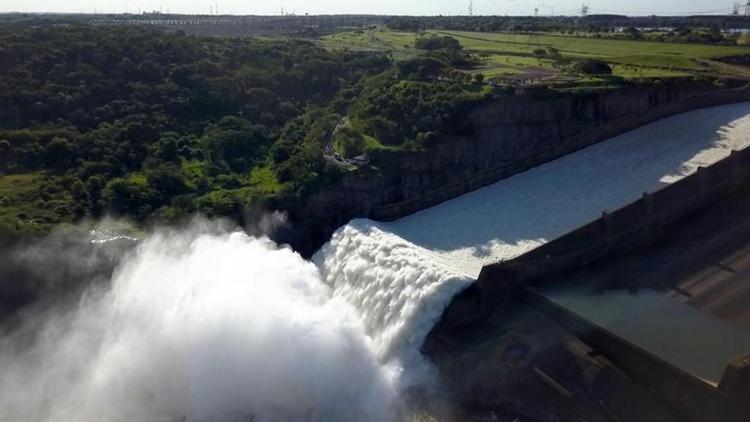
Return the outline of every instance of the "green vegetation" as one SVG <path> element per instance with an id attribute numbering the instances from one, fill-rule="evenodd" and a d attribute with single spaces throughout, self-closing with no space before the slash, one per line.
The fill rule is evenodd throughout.
<path id="1" fill-rule="evenodd" d="M 43 229 L 57 223 L 109 212 L 143 219 L 154 216 L 176 218 L 194 211 L 235 216 L 251 204 L 285 197 L 292 198 L 327 175 L 334 177 L 341 170 L 327 166 L 322 157 L 323 133 L 335 101 L 342 101 L 341 92 L 369 76 L 391 69 L 391 62 L 383 55 L 368 53 L 331 53 L 302 41 L 272 41 L 202 38 L 125 28 L 49 27 L 0 31 L 0 225 L 5 230 Z"/>
<path id="2" fill-rule="evenodd" d="M 632 39 L 668 42 L 739 45 L 745 45 L 742 35 L 729 29 L 748 29 L 748 21 L 741 15 L 648 16 L 632 17 L 622 15 L 596 14 L 584 17 L 572 16 L 541 16 L 537 17 L 523 16 L 451 16 L 391 17 L 387 24 L 389 28 L 401 31 L 423 31 L 427 29 L 459 31 L 486 32 L 502 32 L 522 34 L 538 33 L 574 35 L 578 37 Z"/>
<path id="3" fill-rule="evenodd" d="M 39 173 L 7 175 L 0 177 L 0 230 L 12 232 L 22 231 L 31 233 L 44 231 L 48 225 L 69 220 L 70 210 L 72 203 L 72 198 L 64 193 L 56 190 L 56 186 L 44 186 L 44 176 Z"/>
<path id="4" fill-rule="evenodd" d="M 461 133 L 465 131 L 463 115 L 475 104 L 488 96 L 490 91 L 478 90 L 474 87 L 455 83 L 438 84 L 431 82 L 404 80 L 399 81 L 395 74 L 390 74 L 382 89 L 368 90 L 353 104 L 350 117 L 352 132 L 370 135 L 377 139 L 379 144 L 406 149 L 418 149 L 423 148 L 448 133 Z M 376 145 L 370 141 L 369 146 Z"/>
<path id="5" fill-rule="evenodd" d="M 239 39 L 203 38 L 123 27 L 73 26 L 0 29 L 0 231 L 40 232 L 60 223 L 110 213 L 139 219 L 175 220 L 195 212 L 241 219 L 248 208 L 264 205 L 279 208 L 298 206 L 313 190 L 336 183 L 343 174 L 364 166 L 374 171 L 393 171 L 391 155 L 428 149 L 447 137 L 471 135 L 466 116 L 480 103 L 513 93 L 517 86 L 542 85 L 559 90 L 619 86 L 633 79 L 697 76 L 703 77 L 750 76 L 746 67 L 716 58 L 748 55 L 748 47 L 655 43 L 644 41 L 585 38 L 551 35 L 437 31 L 401 32 L 379 28 L 330 34 L 315 42 L 290 39 Z"/>
<path id="6" fill-rule="evenodd" d="M 338 33 L 323 37 L 321 44 L 330 49 L 342 49 L 355 48 L 359 45 L 368 45 L 370 50 L 387 52 L 398 60 L 408 61 L 420 54 L 429 40 L 433 46 L 451 42 L 453 51 L 460 51 L 476 61 L 466 60 L 463 66 L 453 65 L 471 74 L 481 73 L 488 79 L 500 83 L 514 84 L 526 80 L 551 86 L 558 84 L 568 87 L 573 83 L 583 86 L 593 84 L 613 84 L 612 77 L 624 80 L 635 79 L 681 77 L 692 75 L 711 77 L 750 77 L 749 68 L 723 63 L 716 59 L 729 56 L 741 56 L 750 54 L 750 48 L 745 46 L 649 41 L 647 36 L 639 36 L 637 40 L 615 35 L 609 38 L 566 35 L 559 33 L 477 32 L 448 30 L 423 30 L 419 32 L 402 32 L 381 28 L 363 31 Z M 606 80 L 588 77 L 581 64 L 591 60 L 608 64 L 612 71 Z M 398 43 L 390 42 L 394 38 L 400 39 Z"/>
<path id="7" fill-rule="evenodd" d="M 505 51 L 525 52 L 530 53 L 536 48 L 553 47 L 569 57 L 609 57 L 630 56 L 643 54 L 660 56 L 667 64 L 672 56 L 708 58 L 748 53 L 748 48 L 740 46 L 721 46 L 698 44 L 668 43 L 614 39 L 588 38 L 562 35 L 540 34 L 480 33 L 461 31 L 440 31 L 452 36 L 457 37 L 465 48 L 475 50 L 487 50 L 492 51 L 501 48 Z"/>
<path id="8" fill-rule="evenodd" d="M 576 66 L 576 70 L 583 74 L 592 75 L 612 75 L 612 68 L 605 62 L 594 60 L 589 59 L 579 62 Z"/>
<path id="9" fill-rule="evenodd" d="M 299 204 L 308 193 L 322 185 L 332 183 L 352 168 L 326 159 L 324 151 L 329 141 L 343 158 L 376 153 L 371 162 L 375 167 L 388 160 L 376 155 L 427 148 L 443 134 L 462 131 L 460 115 L 493 94 L 493 90 L 454 68 L 473 65 L 454 38 L 426 39 L 418 52 L 411 37 L 413 53 L 396 64 L 380 51 L 329 51 L 306 41 L 203 38 L 126 28 L 73 26 L 0 30 L 0 231 L 42 231 L 56 224 L 108 213 L 142 219 L 174 220 L 195 212 L 241 218 L 247 208 L 264 205 L 282 208 Z M 338 122 L 348 115 L 349 126 L 333 136 Z M 404 41 L 391 33 L 392 40 Z"/>

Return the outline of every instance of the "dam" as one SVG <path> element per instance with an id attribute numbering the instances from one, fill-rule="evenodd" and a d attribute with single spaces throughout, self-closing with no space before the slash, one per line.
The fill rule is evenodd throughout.
<path id="1" fill-rule="evenodd" d="M 747 356 L 750 240 L 750 102 L 700 109 L 658 121 L 390 223 L 359 219 L 342 226 L 310 260 L 262 235 L 252 236 L 236 228 L 200 219 L 181 228 L 156 228 L 138 240 L 109 231 L 85 231 L 80 242 L 64 233 L 13 253 L 35 272 L 50 276 L 52 298 L 28 309 L 14 321 L 18 328 L 0 336 L 0 421 L 110 420 L 220 421 L 233 420 L 398 421 L 402 420 L 563 421 L 746 422 L 750 360 Z M 68 273 L 84 285 L 61 301 L 59 291 L 72 287 L 53 278 Z M 424 411 L 434 418 L 416 418 Z"/>
<path id="2" fill-rule="evenodd" d="M 343 297 L 360 311 L 368 334 L 372 336 L 380 359 L 397 362 L 406 369 L 422 366 L 420 348 L 445 374 L 473 364 L 499 376 L 527 377 L 513 373 L 518 364 L 507 364 L 500 371 L 488 369 L 495 364 L 471 362 L 455 363 L 450 355 L 473 355 L 496 361 L 497 354 L 484 349 L 499 338 L 501 345 L 491 346 L 505 351 L 507 338 L 525 338 L 533 330 L 561 341 L 533 339 L 510 346 L 505 352 L 525 356 L 533 349 L 552 356 L 564 349 L 586 350 L 591 344 L 574 343 L 567 337 L 581 327 L 550 327 L 549 314 L 562 321 L 555 309 L 595 325 L 609 316 L 628 311 L 642 316 L 631 323 L 607 329 L 637 343 L 643 339 L 656 355 L 693 370 L 715 388 L 734 352 L 750 352 L 750 338 L 742 329 L 656 294 L 642 293 L 638 300 L 618 296 L 598 296 L 595 303 L 569 290 L 532 290 L 522 302 L 536 304 L 531 311 L 515 309 L 521 306 L 497 299 L 496 289 L 512 291 L 512 285 L 501 279 L 504 273 L 493 274 L 492 267 L 523 259 L 569 233 L 575 232 L 630 204 L 647 200 L 653 194 L 679 184 L 682 197 L 698 197 L 702 188 L 683 188 L 689 180 L 704 179 L 705 168 L 737 156 L 750 145 L 750 103 L 740 103 L 696 110 L 660 120 L 449 201 L 389 223 L 358 219 L 339 229 L 315 258 L 335 296 Z M 504 384 L 483 380 L 487 376 L 468 370 L 469 375 L 446 377 L 453 389 L 474 407 L 489 407 L 501 397 L 510 397 L 501 406 L 518 407 L 517 415 L 545 421 L 560 409 L 526 413 L 511 392 L 493 388 L 494 399 L 481 398 L 482 384 Z M 631 383 L 632 375 L 622 376 L 628 387 L 620 387 L 621 400 L 641 400 L 651 420 L 671 420 L 672 409 Z M 703 355 L 684 350 L 681 354 L 667 348 L 684 346 L 676 332 L 689 340 L 691 327 L 712 334 L 705 337 L 704 348 L 718 342 L 719 358 L 709 362 L 695 362 Z M 486 322 L 511 309 L 521 313 L 522 335 L 502 324 Z M 565 389 L 535 365 L 532 372 L 559 391 Z M 652 320 L 663 314 L 661 321 L 651 327 L 652 337 L 659 341 L 648 344 L 644 330 Z M 580 242 L 567 250 L 586 249 Z M 687 363 L 691 355 L 699 356 Z"/>

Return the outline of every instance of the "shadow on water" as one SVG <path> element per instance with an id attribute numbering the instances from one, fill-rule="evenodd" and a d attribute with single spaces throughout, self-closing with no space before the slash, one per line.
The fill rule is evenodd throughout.
<path id="1" fill-rule="evenodd" d="M 726 147 L 719 159 L 729 154 L 730 133 L 734 127 L 746 145 L 750 136 L 750 102 L 703 109 L 666 118 L 613 138 L 575 153 L 391 223 L 378 224 L 413 243 L 437 251 L 453 251 L 466 248 L 478 259 L 507 259 L 517 254 L 524 242 L 543 242 L 559 236 L 599 217 L 602 211 L 616 209 L 639 198 L 646 191 L 654 191 L 695 171 L 696 163 L 707 165 L 717 160 L 710 154 L 703 156 L 707 149 Z"/>

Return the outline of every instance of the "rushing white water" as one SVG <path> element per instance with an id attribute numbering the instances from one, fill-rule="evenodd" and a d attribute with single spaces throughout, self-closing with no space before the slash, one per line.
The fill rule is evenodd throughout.
<path id="1" fill-rule="evenodd" d="M 666 119 L 392 223 L 356 220 L 339 229 L 310 263 L 265 239 L 195 225 L 181 233 L 159 231 L 147 236 L 136 249 L 123 258 L 109 287 L 93 288 L 69 311 L 25 316 L 42 326 L 30 340 L 26 331 L 0 339 L 0 421 L 122 421 L 161 420 L 214 421 L 238 420 L 385 421 L 399 418 L 403 392 L 435 382 L 430 366 L 418 351 L 425 337 L 453 296 L 474 280 L 482 264 L 513 258 L 598 217 L 602 210 L 624 205 L 648 190 L 655 190 L 727 155 L 730 150 L 750 146 L 750 103 L 705 109 Z"/>
<path id="2" fill-rule="evenodd" d="M 332 285 L 334 296 L 342 298 L 356 307 L 360 314 L 367 333 L 372 339 L 375 353 L 381 361 L 406 371 L 398 380 L 401 389 L 416 385 L 434 384 L 430 366 L 421 356 L 419 349 L 429 331 L 440 316 L 446 305 L 455 294 L 471 282 L 470 278 L 454 270 L 429 251 L 418 247 L 382 229 L 370 220 L 355 220 L 339 230 L 331 243 L 324 246 L 314 259 L 323 270 L 324 278 Z"/>
<path id="3" fill-rule="evenodd" d="M 290 250 L 277 247 L 266 239 L 252 238 L 240 233 L 209 234 L 204 230 L 190 230 L 184 234 L 157 233 L 150 236 L 120 264 L 110 291 L 89 295 L 70 314 L 51 317 L 31 350 L 19 349 L 17 338 L 5 338 L 0 349 L 0 421 L 108 421 L 185 420 L 193 421 L 346 420 L 385 421 L 394 418 L 397 404 L 392 375 L 377 360 L 357 314 L 350 305 L 330 295 L 330 290 L 321 280 L 317 268 Z"/>
<path id="4" fill-rule="evenodd" d="M 432 251 L 459 271 L 473 277 L 477 277 L 483 265 L 511 259 L 598 218 L 603 210 L 613 210 L 639 199 L 644 192 L 652 192 L 692 174 L 700 166 L 707 166 L 728 156 L 732 149 L 743 149 L 750 146 L 750 103 L 740 103 L 702 109 L 666 118 L 621 135 L 447 202 L 383 226 L 387 230 L 409 242 Z"/>
<path id="5" fill-rule="evenodd" d="M 372 336 L 379 358 L 392 360 L 392 364 L 404 367 L 407 373 L 414 368 L 420 368 L 416 379 L 424 379 L 424 365 L 417 349 L 454 295 L 474 280 L 484 265 L 514 258 L 599 217 L 602 211 L 615 209 L 638 199 L 643 192 L 657 190 L 729 155 L 730 151 L 750 146 L 750 102 L 703 109 L 663 119 L 489 186 L 390 223 L 356 220 L 338 230 L 315 258 L 334 293 L 356 306 L 363 318 L 367 334 Z"/>

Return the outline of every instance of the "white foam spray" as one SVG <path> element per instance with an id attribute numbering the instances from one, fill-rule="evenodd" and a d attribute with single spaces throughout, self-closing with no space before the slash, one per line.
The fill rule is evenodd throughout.
<path id="1" fill-rule="evenodd" d="M 322 281 L 317 268 L 289 249 L 278 247 L 265 238 L 252 238 L 240 233 L 215 234 L 192 230 L 182 233 L 155 233 L 144 240 L 123 262 L 113 277 L 111 289 L 98 293 L 89 293 L 74 310 L 65 315 L 56 314 L 45 326 L 34 345 L 26 349 L 11 337 L 4 339 L 0 353 L 0 421 L 113 421 L 178 420 L 203 421 L 250 420 L 353 420 L 388 421 L 396 416 L 397 395 L 392 374 L 377 359 L 359 318 L 349 304 L 334 295 Z"/>
<path id="2" fill-rule="evenodd" d="M 731 150 L 750 147 L 750 102 L 703 109 L 666 118 L 470 193 L 392 222 L 380 223 L 369 220 L 355 220 L 338 230 L 314 258 L 335 296 L 344 299 L 358 310 L 379 359 L 401 370 L 400 387 L 435 385 L 434 372 L 419 351 L 428 333 L 456 293 L 475 280 L 484 265 L 512 259 L 597 218 L 603 210 L 613 210 L 639 198 L 643 192 L 658 190 L 693 173 L 700 165 L 709 165 L 729 155 Z"/>
<path id="3" fill-rule="evenodd" d="M 436 372 L 422 355 L 420 349 L 427 335 L 455 294 L 470 284 L 473 279 L 456 271 L 427 249 L 415 245 L 383 229 L 378 223 L 365 219 L 353 221 L 338 230 L 329 242 L 312 258 L 323 271 L 324 277 L 331 286 L 334 297 L 341 298 L 355 306 L 359 313 L 378 359 L 399 372 L 398 385 L 401 390 L 416 387 L 429 394 L 437 384 Z"/>
<path id="4" fill-rule="evenodd" d="M 184 233 L 162 232 L 149 236 L 125 258 L 113 277 L 111 288 L 89 291 L 69 313 L 55 313 L 30 345 L 13 336 L 0 339 L 0 421 L 106 421 L 159 420 L 216 421 L 237 420 L 386 421 L 398 418 L 403 391 L 434 383 L 434 371 L 418 351 L 427 334 L 453 296 L 472 281 L 482 265 L 518 255 L 595 218 L 604 209 L 623 205 L 646 190 L 653 190 L 691 173 L 697 164 L 711 164 L 733 149 L 750 145 L 749 103 L 693 112 L 650 125 L 394 223 L 382 224 L 358 219 L 339 229 L 330 241 L 315 257 L 313 264 L 263 238 L 193 227 Z"/>

